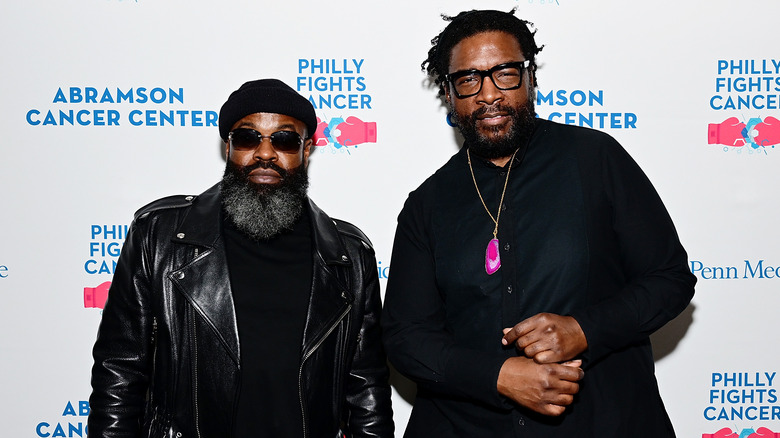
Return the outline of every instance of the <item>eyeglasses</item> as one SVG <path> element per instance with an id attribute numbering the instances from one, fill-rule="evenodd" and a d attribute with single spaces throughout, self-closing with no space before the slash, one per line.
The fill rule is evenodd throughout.
<path id="1" fill-rule="evenodd" d="M 476 95 L 481 91 L 485 76 L 490 78 L 498 90 L 511 90 L 519 88 L 522 84 L 523 73 L 528 67 L 531 61 L 525 60 L 526 61 L 513 62 L 497 65 L 487 70 L 463 70 L 445 75 L 445 79 L 450 83 L 453 90 L 457 98 L 464 98 Z"/>
<path id="2" fill-rule="evenodd" d="M 253 129 L 245 128 L 238 128 L 228 133 L 228 141 L 230 145 L 234 150 L 242 151 L 255 150 L 261 143 L 264 138 L 269 138 L 272 146 L 277 152 L 297 152 L 303 144 L 304 140 L 297 132 L 284 130 L 275 132 L 267 136 L 265 136 Z"/>

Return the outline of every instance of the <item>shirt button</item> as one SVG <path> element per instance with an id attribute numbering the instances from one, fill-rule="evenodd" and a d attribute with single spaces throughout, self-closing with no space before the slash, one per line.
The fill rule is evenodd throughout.
<path id="1" fill-rule="evenodd" d="M 507 287 L 507 291 L 510 295 L 512 292 L 512 287 L 511 285 Z"/>
<path id="2" fill-rule="evenodd" d="M 507 207 L 506 204 L 502 204 L 501 206 L 501 210 L 504 211 L 508 208 Z"/>
<path id="3" fill-rule="evenodd" d="M 504 248 L 505 251 L 509 251 L 511 246 L 510 245 L 509 243 L 505 243 Z"/>
<path id="4" fill-rule="evenodd" d="M 521 426 L 524 426 L 525 424 L 524 418 L 523 420 L 522 418 L 518 420 L 518 424 Z"/>
<path id="5" fill-rule="evenodd" d="M 505 171 L 501 171 L 499 174 L 499 176 L 503 177 L 507 174 L 506 173 Z"/>

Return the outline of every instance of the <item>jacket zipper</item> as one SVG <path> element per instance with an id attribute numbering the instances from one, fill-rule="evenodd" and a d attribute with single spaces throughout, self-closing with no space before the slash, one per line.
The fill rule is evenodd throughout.
<path id="1" fill-rule="evenodd" d="M 199 426 L 199 416 L 198 393 L 198 348 L 197 344 L 196 321 L 195 317 L 193 315 L 192 320 L 193 355 L 193 387 L 194 411 L 196 435 L 198 438 L 202 437 Z"/>
<path id="2" fill-rule="evenodd" d="M 350 304 L 329 329 L 313 347 L 302 359 L 298 374 L 299 394 L 299 399 L 302 417 L 303 435 L 304 438 L 308 437 L 306 415 L 303 397 L 302 376 L 303 368 L 306 361 L 319 347 L 324 341 L 341 322 L 346 315 L 350 312 L 352 305 Z"/>

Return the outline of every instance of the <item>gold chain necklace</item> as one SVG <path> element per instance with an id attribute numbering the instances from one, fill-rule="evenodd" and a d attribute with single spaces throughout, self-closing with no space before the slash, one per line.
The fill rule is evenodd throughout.
<path id="1" fill-rule="evenodd" d="M 469 149 L 467 149 L 467 156 L 469 168 L 474 185 L 480 200 L 486 211 L 495 225 L 493 232 L 493 238 L 488 244 L 486 249 L 485 264 L 486 274 L 491 275 L 499 270 L 501 264 L 499 250 L 499 242 L 497 236 L 500 217 L 502 207 L 510 174 L 515 156 L 519 149 L 515 150 L 510 159 L 510 162 L 502 192 L 496 216 L 494 217 L 486 205 L 478 186 L 473 170 Z"/>

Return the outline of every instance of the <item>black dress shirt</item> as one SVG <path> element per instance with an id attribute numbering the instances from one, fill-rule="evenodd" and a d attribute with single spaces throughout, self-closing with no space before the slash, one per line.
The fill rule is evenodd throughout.
<path id="1" fill-rule="evenodd" d="M 649 335 L 681 312 L 691 300 L 695 278 L 688 269 L 687 259 L 665 207 L 639 167 L 611 136 L 596 131 L 540 120 L 523 156 L 522 150 L 514 160 L 502 209 L 498 235 L 502 268 L 491 276 L 485 272 L 485 252 L 495 226 L 478 197 L 470 174 L 464 147 L 416 190 L 411 193 L 398 219 L 383 317 L 387 354 L 397 369 L 418 383 L 418 394 L 406 433 L 406 437 L 670 437 L 675 435 L 658 392 Z M 502 330 L 542 311 L 575 317 L 586 335 L 589 347 L 583 355 L 585 375 L 574 403 L 561 417 L 544 417 L 519 406 L 500 395 L 495 387 L 503 361 L 519 353 L 515 348 L 501 345 Z M 496 216 L 507 169 L 472 156 L 473 168 L 478 186 L 488 208 Z"/>

